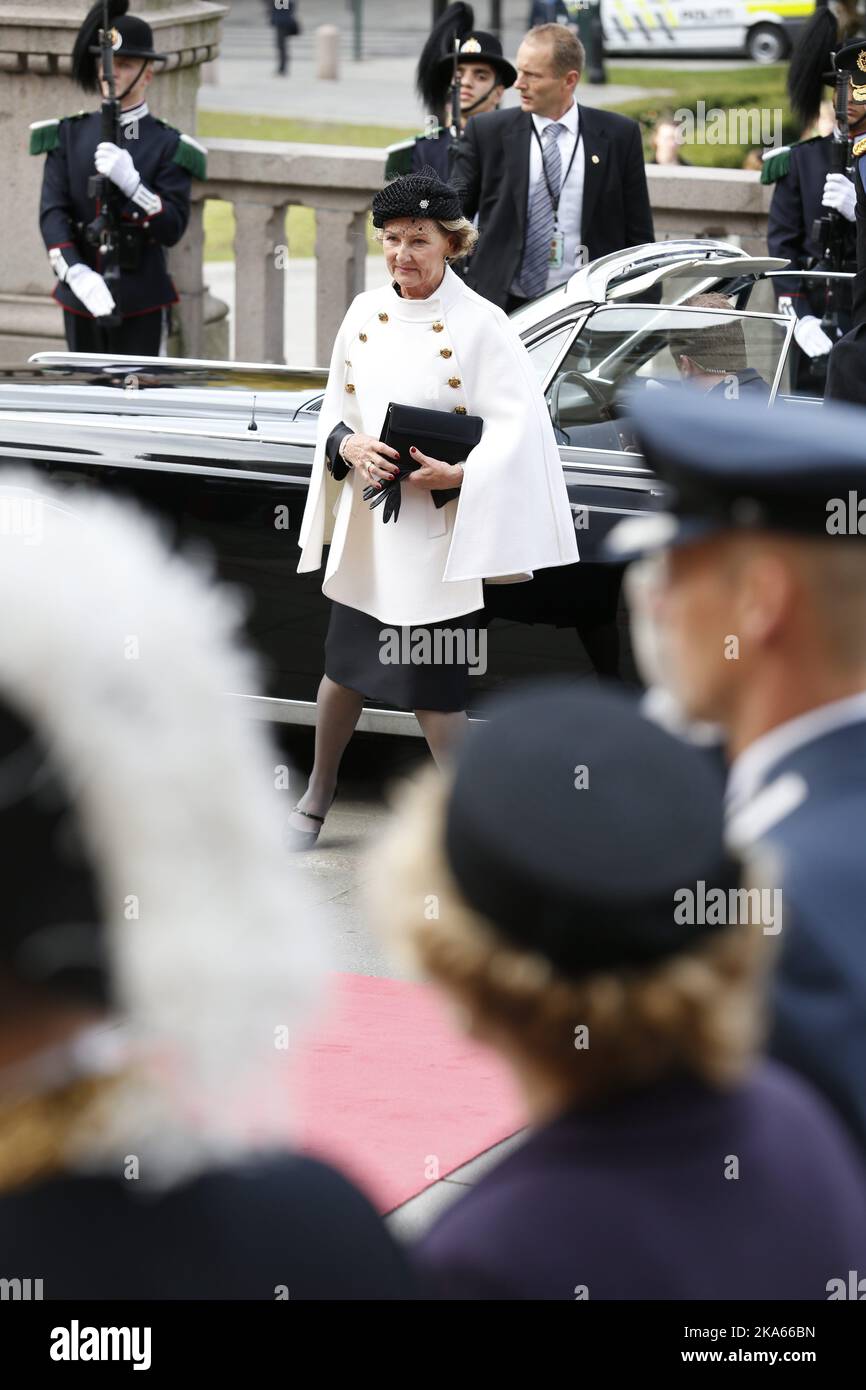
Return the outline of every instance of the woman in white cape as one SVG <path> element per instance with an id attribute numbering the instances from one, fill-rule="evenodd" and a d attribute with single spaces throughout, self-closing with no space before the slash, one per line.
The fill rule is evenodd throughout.
<path id="1" fill-rule="evenodd" d="M 322 590 L 332 603 L 323 677 L 318 693 L 315 761 L 310 781 L 290 820 L 289 845 L 298 850 L 314 844 L 335 793 L 339 763 L 367 698 L 415 712 L 435 760 L 441 764 L 465 730 L 472 631 L 484 626 L 484 582 L 519 582 L 543 567 L 568 565 L 579 556 L 558 450 L 540 386 L 519 336 L 502 311 L 467 287 L 449 266 L 470 251 L 478 235 L 462 214 L 457 194 L 430 169 L 388 183 L 373 201 L 373 220 L 381 238 L 391 284 L 359 295 L 350 306 L 335 340 L 300 540 L 300 573 L 321 567 L 324 545 L 330 545 Z M 416 470 L 401 483 L 399 515 L 387 520 L 390 498 L 372 511 L 362 494 L 370 486 L 381 488 L 397 471 L 397 452 L 379 441 L 389 403 L 482 417 L 481 440 L 458 465 L 415 451 Z M 454 490 L 445 505 L 434 505 L 434 492 Z"/>

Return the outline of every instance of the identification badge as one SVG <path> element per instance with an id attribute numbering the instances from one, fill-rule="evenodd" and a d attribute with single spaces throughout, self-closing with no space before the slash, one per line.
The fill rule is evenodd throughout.
<path id="1" fill-rule="evenodd" d="M 559 268 L 563 265 L 564 255 L 564 234 L 560 231 L 556 231 L 552 237 L 550 243 L 549 266 L 553 268 Z"/>

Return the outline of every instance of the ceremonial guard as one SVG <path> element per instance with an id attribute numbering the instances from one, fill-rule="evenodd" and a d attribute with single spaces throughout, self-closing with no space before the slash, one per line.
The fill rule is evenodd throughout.
<path id="1" fill-rule="evenodd" d="M 857 22 L 854 13 L 835 2 L 816 11 L 792 54 L 788 82 L 792 107 L 807 128 L 814 124 L 827 85 L 836 93 L 836 123 L 833 133 L 804 140 L 782 149 L 767 151 L 763 164 L 761 182 L 774 185 L 768 220 L 768 248 L 771 255 L 788 259 L 793 270 L 816 270 L 814 281 L 800 275 L 774 280 L 781 310 L 795 319 L 790 388 L 797 394 L 823 395 L 827 369 L 827 356 L 836 340 L 852 326 L 850 284 L 827 278 L 826 272 L 852 273 L 856 270 L 855 187 L 849 172 L 849 141 L 866 132 L 866 104 L 838 85 L 840 69 L 828 60 Z"/>
<path id="2" fill-rule="evenodd" d="M 857 209 L 857 272 L 854 291 L 854 326 L 831 350 L 828 367 L 826 397 L 866 406 L 866 135 L 862 135 L 853 145 Z M 866 40 L 861 39 L 841 49 L 837 57 L 837 69 L 851 74 L 853 98 L 866 103 Z"/>
<path id="3" fill-rule="evenodd" d="M 466 3 L 454 3 L 447 9 L 432 30 L 422 50 L 416 70 L 416 89 L 428 112 L 428 129 L 423 134 L 389 147 L 386 168 L 386 179 L 432 167 L 444 181 L 448 181 L 453 141 L 452 131 L 458 124 L 461 134 L 471 116 L 497 110 L 505 90 L 516 81 L 516 69 L 504 57 L 501 43 L 495 35 L 475 29 L 473 8 Z M 454 80 L 458 83 L 457 98 L 458 110 L 454 109 Z"/>
<path id="4" fill-rule="evenodd" d="M 57 283 L 53 295 L 63 309 L 66 340 L 71 351 L 158 354 L 167 334 L 169 309 L 179 298 L 166 266 L 166 249 L 181 240 L 189 219 L 191 177 L 206 177 L 206 152 L 200 144 L 151 114 L 145 97 L 161 55 L 154 51 L 152 29 L 143 19 L 127 14 L 128 0 L 95 4 L 81 26 L 73 52 L 73 77 L 86 92 L 102 90 L 102 110 L 38 122 L 31 127 L 30 153 L 46 155 L 39 223 Z M 105 34 L 106 19 L 113 27 Z"/>
<path id="5" fill-rule="evenodd" d="M 866 957 L 863 950 L 863 906 L 866 876 L 860 827 L 866 822 L 866 537 L 856 498 L 866 496 L 866 455 L 859 412 L 827 404 L 810 419 L 741 400 L 736 410 L 684 391 L 655 406 L 649 398 L 633 403 L 633 424 L 646 464 L 662 481 L 664 513 L 622 523 L 607 540 L 617 559 L 650 556 L 660 669 L 683 717 L 719 726 L 731 767 L 726 794 L 730 843 L 744 850 L 757 844 L 770 855 L 773 882 L 780 888 L 781 919 L 773 928 L 781 951 L 772 1000 L 774 1011 L 771 1052 L 806 1076 L 836 1107 L 866 1149 Z"/>

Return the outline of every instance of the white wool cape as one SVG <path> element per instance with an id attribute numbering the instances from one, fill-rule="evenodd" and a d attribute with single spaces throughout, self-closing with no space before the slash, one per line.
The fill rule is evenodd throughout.
<path id="1" fill-rule="evenodd" d="M 428 623 L 483 606 L 482 580 L 510 581 L 529 578 L 534 570 L 573 563 L 579 557 L 559 452 L 544 399 L 529 356 L 504 312 L 467 287 L 448 266 L 442 282 L 429 300 L 404 300 L 391 285 L 359 295 L 351 304 L 335 340 L 300 539 L 300 573 L 320 568 L 324 545 L 330 544 L 323 593 L 391 623 Z M 402 514 L 383 531 L 380 508 L 371 514 L 360 496 L 365 481 L 352 470 L 344 481 L 336 484 L 325 466 L 326 437 L 341 420 L 359 432 L 379 438 L 389 402 L 453 411 L 458 406 L 484 419 L 481 441 L 467 456 L 460 498 L 437 511 L 430 496 L 404 482 Z"/>

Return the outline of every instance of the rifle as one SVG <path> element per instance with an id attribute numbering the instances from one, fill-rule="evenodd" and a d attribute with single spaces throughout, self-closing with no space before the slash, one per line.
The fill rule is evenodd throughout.
<path id="1" fill-rule="evenodd" d="M 451 123 L 450 127 L 452 136 L 457 141 L 461 132 L 461 106 L 459 69 L 458 65 L 461 39 L 455 34 L 454 43 L 454 55 L 453 72 L 450 93 Z"/>
<path id="2" fill-rule="evenodd" d="M 98 248 L 102 259 L 100 271 L 115 299 L 114 287 L 121 274 L 121 227 L 120 204 L 123 200 L 121 192 L 108 177 L 95 173 L 88 180 L 88 195 L 97 200 L 97 215 L 84 231 L 89 244 Z M 103 0 L 103 24 L 99 38 L 103 76 L 108 89 L 108 96 L 103 98 L 101 109 L 101 141 L 121 146 L 122 136 L 120 113 L 120 103 L 117 97 L 113 59 L 112 32 L 109 23 L 108 0 Z M 109 326 L 118 326 L 121 321 L 121 314 L 117 310 L 100 321 Z"/>
<path id="3" fill-rule="evenodd" d="M 837 275 L 844 271 L 848 258 L 847 252 L 850 239 L 850 225 L 840 212 L 831 208 L 813 222 L 812 237 L 821 247 L 820 257 L 815 268 Z M 834 99 L 835 123 L 831 148 L 830 172 L 848 175 L 850 171 L 850 142 L 848 116 L 850 77 L 849 73 L 837 73 Z M 820 325 L 835 343 L 842 330 L 839 320 L 840 300 L 845 281 L 829 278 L 823 282 L 825 287 L 825 308 Z"/>

